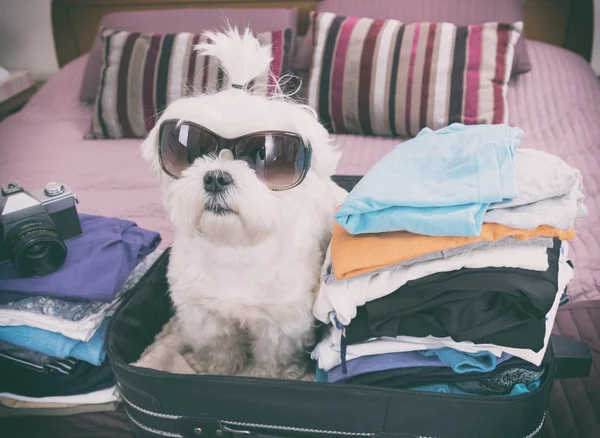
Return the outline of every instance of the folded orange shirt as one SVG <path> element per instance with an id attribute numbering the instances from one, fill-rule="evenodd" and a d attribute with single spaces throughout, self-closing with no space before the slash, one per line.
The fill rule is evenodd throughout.
<path id="1" fill-rule="evenodd" d="M 476 237 L 453 237 L 420 235 L 404 231 L 375 234 L 364 234 L 353 236 L 336 223 L 334 223 L 331 251 L 331 256 L 335 278 L 341 280 L 365 273 L 374 271 L 417 258 L 435 252 L 455 248 L 482 241 L 494 241 L 509 237 L 523 241 L 536 237 L 557 237 L 561 240 L 572 240 L 575 236 L 574 229 L 563 231 L 549 226 L 543 225 L 533 230 L 517 229 L 494 223 L 484 223 L 481 234 Z"/>

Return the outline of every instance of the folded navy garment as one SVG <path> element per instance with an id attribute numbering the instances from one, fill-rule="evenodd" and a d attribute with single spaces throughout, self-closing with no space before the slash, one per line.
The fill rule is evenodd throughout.
<path id="1" fill-rule="evenodd" d="M 558 261 L 561 242 L 556 238 L 554 247 L 548 250 L 548 270 L 544 272 L 513 268 L 464 268 L 457 271 L 438 273 L 408 282 L 389 295 L 367 303 L 359 308 L 356 316 L 346 328 L 346 341 L 352 344 L 379 337 L 413 336 L 420 337 L 433 336 L 442 338 L 450 336 L 455 342 L 470 341 L 476 344 L 489 344 L 540 351 L 544 345 L 546 315 L 553 305 L 558 288 Z"/>
<path id="2" fill-rule="evenodd" d="M 63 359 L 57 358 L 29 349 L 25 348 L 2 341 L 0 341 L 0 358 L 4 359 L 26 368 L 39 372 L 46 372 L 50 370 L 55 370 L 64 374 L 70 374 L 75 366 L 79 363 L 79 359 L 69 358 Z"/>
<path id="3" fill-rule="evenodd" d="M 42 369 L 46 366 L 54 361 L 59 359 L 39 352 L 0 340 L 0 357 L 3 357 L 9 360 L 12 359 L 16 361 L 21 361 L 25 364 L 28 364 L 32 367 L 37 367 L 38 369 Z"/>
<path id="4" fill-rule="evenodd" d="M 29 397 L 65 396 L 90 393 L 111 387 L 116 384 L 107 359 L 105 360 L 98 367 L 85 362 L 79 362 L 68 375 L 56 370 L 47 370 L 43 372 L 35 371 L 10 361 L 0 358 L 0 367 L 3 371 L 0 375 L 0 392 L 7 392 Z"/>
<path id="5" fill-rule="evenodd" d="M 112 302 L 115 296 L 121 289 L 134 268 L 149 254 L 157 248 L 162 238 L 158 233 L 139 228 L 134 222 L 119 219 L 81 214 L 80 219 L 84 235 L 67 242 L 67 257 L 64 265 L 56 272 L 47 276 L 35 278 L 27 278 L 22 276 L 10 261 L 0 262 L 0 295 L 12 299 L 25 295 L 37 295 L 108 302 Z"/>

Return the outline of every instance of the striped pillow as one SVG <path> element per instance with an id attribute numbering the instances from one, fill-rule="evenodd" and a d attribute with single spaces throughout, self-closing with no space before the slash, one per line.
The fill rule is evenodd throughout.
<path id="1" fill-rule="evenodd" d="M 522 30 L 522 21 L 514 24 L 489 23 L 466 26 L 428 22 L 404 24 L 398 21 L 339 16 L 332 13 L 313 13 L 314 45 L 313 58 L 309 81 L 308 102 L 319 114 L 322 121 L 332 132 L 392 136 L 413 136 L 424 127 L 435 129 L 457 122 L 467 124 L 506 123 L 508 119 L 506 93 L 511 71 L 515 45 Z"/>
<path id="2" fill-rule="evenodd" d="M 154 126 L 156 116 L 175 100 L 188 95 L 220 90 L 229 86 L 227 77 L 212 57 L 199 55 L 192 47 L 203 41 L 204 36 L 188 33 L 166 34 L 149 34 L 103 29 L 101 35 L 104 46 L 101 69 L 101 79 L 92 124 L 90 138 L 127 138 L 144 137 Z M 278 77 L 289 68 L 291 45 L 291 29 L 261 33 L 255 36 L 264 45 L 272 44 L 271 76 L 268 72 L 253 82 L 264 91 L 273 87 Z"/>

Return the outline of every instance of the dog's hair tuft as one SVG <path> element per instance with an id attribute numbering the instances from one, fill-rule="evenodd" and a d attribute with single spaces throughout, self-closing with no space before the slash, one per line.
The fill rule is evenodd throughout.
<path id="1" fill-rule="evenodd" d="M 206 41 L 196 45 L 194 49 L 204 56 L 211 56 L 217 59 L 220 66 L 230 79 L 233 84 L 245 85 L 254 79 L 262 75 L 265 71 L 270 69 L 270 65 L 272 61 L 271 45 L 262 46 L 252 33 L 249 28 L 244 29 L 243 33 L 236 28 L 231 26 L 224 32 L 206 31 L 203 35 Z"/>

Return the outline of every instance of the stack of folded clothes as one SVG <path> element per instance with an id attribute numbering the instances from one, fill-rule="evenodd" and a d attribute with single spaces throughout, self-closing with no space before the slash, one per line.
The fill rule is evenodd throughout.
<path id="1" fill-rule="evenodd" d="M 126 290 L 131 289 L 159 254 L 160 234 L 138 228 L 134 222 L 83 214 L 79 216 L 84 235 L 67 242 L 67 257 L 64 265 L 57 271 L 45 277 L 24 278 L 9 260 L 0 264 L 0 399 L 0 418 L 30 415 L 67 415 L 86 412 L 110 411 L 116 409 L 119 396 L 106 356 L 104 345 L 105 334 L 111 316 Z"/>
<path id="2" fill-rule="evenodd" d="M 330 326 L 312 354 L 319 367 L 318 380 L 359 383 L 416 390 L 485 395 L 517 395 L 539 388 L 547 345 L 559 304 L 567 301 L 566 286 L 573 276 L 566 241 L 574 238 L 574 221 L 587 214 L 583 199 L 581 174 L 556 156 L 536 150 L 518 149 L 523 131 L 504 125 L 467 126 L 457 124 L 435 131 L 426 128 L 413 139 L 398 146 L 363 177 L 338 210 L 332 239 L 323 272 L 323 279 L 314 308 L 315 317 Z"/>

